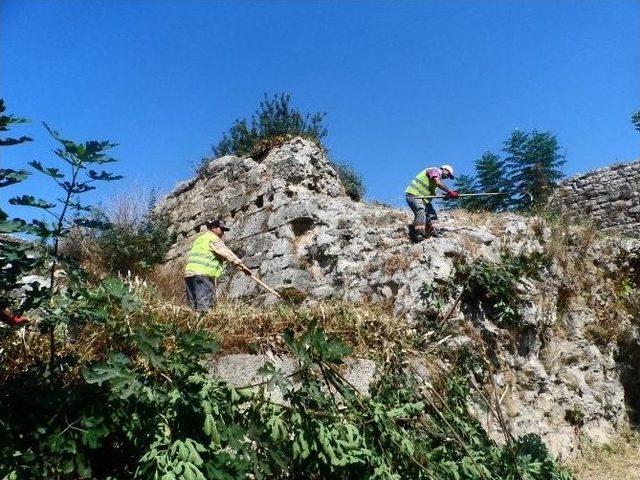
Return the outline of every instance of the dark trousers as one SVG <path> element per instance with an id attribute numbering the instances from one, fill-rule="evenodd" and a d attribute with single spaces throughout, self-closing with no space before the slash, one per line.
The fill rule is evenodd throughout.
<path id="1" fill-rule="evenodd" d="M 431 202 L 424 202 L 426 201 L 410 194 L 406 194 L 406 201 L 414 214 L 414 219 L 413 226 L 419 226 L 430 225 L 432 221 L 437 220 L 437 215 Z"/>
<path id="2" fill-rule="evenodd" d="M 215 282 L 209 277 L 201 275 L 196 275 L 194 276 L 185 277 L 186 290 L 188 303 L 191 308 L 199 312 L 203 312 L 208 310 L 215 306 Z"/>

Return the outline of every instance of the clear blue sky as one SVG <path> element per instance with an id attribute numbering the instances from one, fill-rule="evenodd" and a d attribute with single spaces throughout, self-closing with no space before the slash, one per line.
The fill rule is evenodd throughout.
<path id="1" fill-rule="evenodd" d="M 121 162 L 112 168 L 127 178 L 105 188 L 96 200 L 139 184 L 166 192 L 177 182 L 191 177 L 194 165 L 237 117 L 251 114 L 264 93 L 291 92 L 295 104 L 305 111 L 327 111 L 328 145 L 334 158 L 350 162 L 364 175 L 371 198 L 401 205 L 403 188 L 422 167 L 451 162 L 459 172 L 470 173 L 473 162 L 486 149 L 496 151 L 514 128 L 552 130 L 566 150 L 568 175 L 640 156 L 640 136 L 630 124 L 630 114 L 640 108 L 640 1 L 348 1 L 121 1 L 32 1 L 0 0 L 0 88 L 11 112 L 30 118 L 32 123 L 13 132 L 34 136 L 33 144 L 2 149 L 2 166 L 15 167 L 35 158 L 48 163 L 53 144 L 39 122 L 45 119 L 67 137 L 78 140 L 108 138 L 121 144 L 113 153 Z M 2 190 L 1 195 L 24 193 L 31 189 L 25 184 Z M 33 176 L 31 186 L 41 185 Z"/>

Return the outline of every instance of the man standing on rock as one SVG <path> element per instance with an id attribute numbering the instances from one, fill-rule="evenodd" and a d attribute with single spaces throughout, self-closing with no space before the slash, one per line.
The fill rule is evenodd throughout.
<path id="1" fill-rule="evenodd" d="M 432 199 L 423 197 L 435 196 L 437 187 L 446 192 L 448 198 L 454 199 L 458 197 L 458 192 L 447 187 L 441 180 L 455 177 L 453 169 L 450 165 L 442 165 L 440 168 L 430 167 L 421 172 L 414 178 L 405 191 L 407 203 L 414 214 L 414 221 L 410 226 L 410 237 L 412 241 L 417 242 L 428 236 L 435 236 L 436 232 L 431 222 L 437 219 L 437 215 L 432 204 Z"/>
<path id="2" fill-rule="evenodd" d="M 185 270 L 185 278 L 187 297 L 190 307 L 199 312 L 207 311 L 215 305 L 215 280 L 224 274 L 223 262 L 228 261 L 247 275 L 251 275 L 251 270 L 243 264 L 241 260 L 225 245 L 221 238 L 228 229 L 222 219 L 204 222 L 207 230 L 196 238 L 191 249 L 188 254 Z"/>

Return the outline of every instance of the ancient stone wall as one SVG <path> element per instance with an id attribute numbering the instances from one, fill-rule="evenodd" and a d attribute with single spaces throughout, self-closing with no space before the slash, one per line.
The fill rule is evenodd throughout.
<path id="1" fill-rule="evenodd" d="M 231 227 L 224 240 L 254 272 L 276 289 L 293 288 L 305 294 L 308 301 L 340 299 L 357 302 L 382 302 L 416 327 L 424 328 L 422 287 L 449 281 L 457 261 L 471 262 L 475 257 L 498 262 L 503 254 L 518 255 L 544 251 L 557 240 L 540 219 L 513 214 L 473 214 L 461 211 L 439 212 L 441 236 L 414 245 L 407 239 L 408 208 L 400 210 L 374 203 L 354 202 L 346 196 L 337 176 L 320 147 L 298 137 L 260 158 L 223 157 L 211 161 L 200 176 L 180 185 L 158 205 L 158 211 L 167 217 L 178 236 L 164 267 L 175 279 L 176 285 L 181 285 L 184 257 L 204 220 L 222 216 Z M 562 262 L 556 262 L 543 273 L 541 281 L 523 280 L 522 287 L 526 308 L 522 311 L 523 333 L 516 335 L 499 327 L 485 314 L 458 306 L 449 319 L 451 334 L 438 342 L 453 350 L 481 338 L 490 339 L 497 367 L 492 383 L 503 392 L 505 413 L 515 435 L 539 433 L 555 454 L 568 455 L 574 452 L 581 436 L 600 442 L 612 437 L 618 427 L 629 424 L 626 405 L 637 403 L 637 395 L 629 393 L 637 384 L 623 381 L 620 371 L 633 371 L 615 360 L 616 345 L 596 348 L 590 333 L 601 321 L 600 313 L 584 305 L 584 298 L 598 296 L 598 272 L 604 267 L 618 268 L 640 249 L 640 241 L 633 238 L 606 237 L 577 253 L 594 290 L 581 292 L 582 300 L 560 308 L 562 295 L 575 272 L 564 269 Z M 615 167 L 566 181 L 557 194 L 572 212 L 590 206 L 590 213 L 611 227 L 631 218 L 638 225 L 638 183 L 640 163 Z M 230 269 L 219 282 L 219 295 L 233 299 L 248 298 L 255 303 L 276 301 L 245 276 Z M 248 375 L 260 358 L 242 356 L 239 361 L 221 369 Z M 567 411 L 579 411 L 584 418 L 579 429 L 567 419 Z M 490 434 L 500 437 L 499 425 L 487 418 L 485 427 Z"/>
<path id="2" fill-rule="evenodd" d="M 629 163 L 612 165 L 564 180 L 554 195 L 553 204 L 559 207 L 563 213 L 571 219 L 586 219 L 598 226 L 608 230 L 617 231 L 635 237 L 640 237 L 640 160 Z"/>

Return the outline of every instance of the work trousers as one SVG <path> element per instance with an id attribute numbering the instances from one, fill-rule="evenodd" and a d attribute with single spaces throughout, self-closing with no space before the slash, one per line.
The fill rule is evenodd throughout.
<path id="1" fill-rule="evenodd" d="M 410 194 L 406 194 L 406 201 L 414 214 L 414 219 L 413 226 L 420 226 L 428 224 L 430 225 L 432 221 L 437 220 L 437 215 L 431 202 L 426 202 L 422 199 Z"/>
<path id="2" fill-rule="evenodd" d="M 201 275 L 191 276 L 185 277 L 187 299 L 190 307 L 198 312 L 203 312 L 208 310 L 215 306 L 215 291 L 216 287 L 213 279 L 207 276 Z"/>

